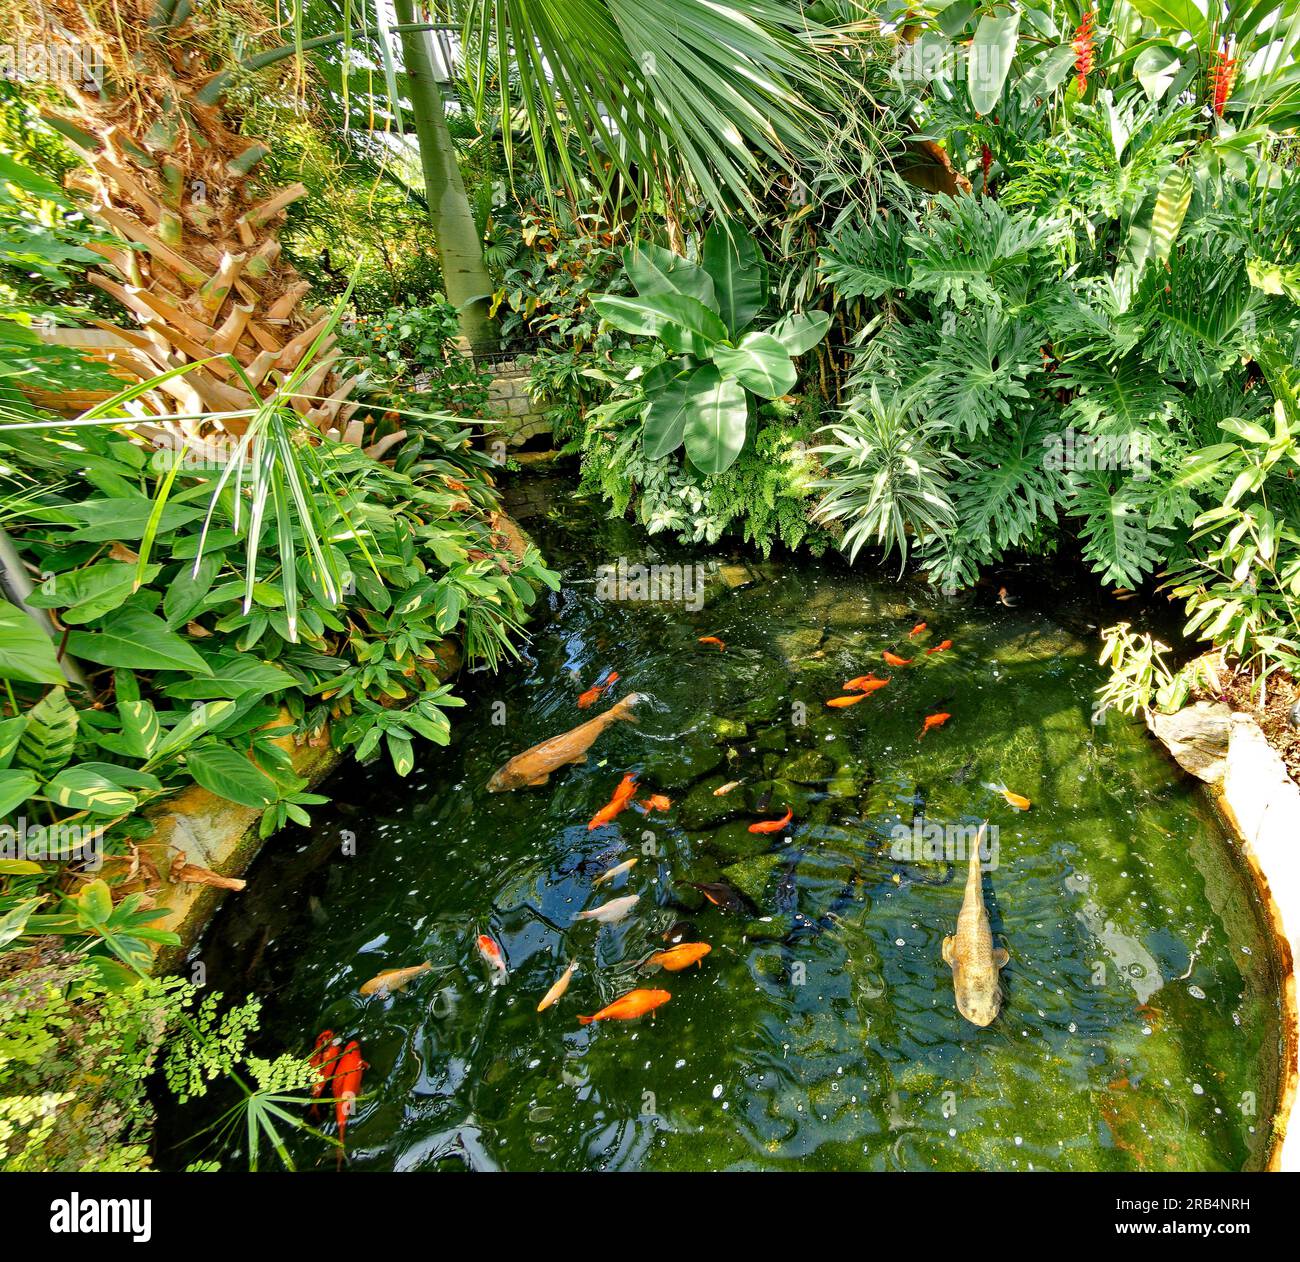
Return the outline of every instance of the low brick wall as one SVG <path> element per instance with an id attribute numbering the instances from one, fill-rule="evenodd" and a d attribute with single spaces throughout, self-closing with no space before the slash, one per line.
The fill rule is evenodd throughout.
<path id="1" fill-rule="evenodd" d="M 489 386 L 489 403 L 493 413 L 501 418 L 492 428 L 490 437 L 503 437 L 509 447 L 521 447 L 534 437 L 551 432 L 551 426 L 540 406 L 533 402 L 530 395 L 530 365 L 528 359 L 522 358 L 502 367 Z"/>

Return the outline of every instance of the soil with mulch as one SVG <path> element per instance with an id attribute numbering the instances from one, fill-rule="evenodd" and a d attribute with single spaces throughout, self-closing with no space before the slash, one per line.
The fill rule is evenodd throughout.
<path id="1" fill-rule="evenodd" d="M 1300 785 L 1300 727 L 1292 727 L 1288 717 L 1293 707 L 1300 703 L 1300 689 L 1292 678 L 1279 671 L 1269 677 L 1264 706 L 1259 705 L 1257 681 L 1255 676 L 1240 671 L 1223 680 L 1223 691 L 1216 695 L 1206 693 L 1204 699 L 1225 701 L 1233 710 L 1252 715 L 1271 745 L 1281 756 L 1292 779 Z"/>

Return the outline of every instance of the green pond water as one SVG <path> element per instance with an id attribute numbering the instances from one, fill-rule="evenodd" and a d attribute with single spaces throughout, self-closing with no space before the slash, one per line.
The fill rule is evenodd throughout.
<path id="1" fill-rule="evenodd" d="M 1094 723 L 1096 627 L 1126 612 L 1084 585 L 1008 571 L 1016 608 L 1003 607 L 988 588 L 953 597 L 833 558 L 771 561 L 664 545 L 560 491 L 544 503 L 532 482 L 522 520 L 566 581 L 534 621 L 524 662 L 462 676 L 451 747 L 422 747 L 410 777 L 348 765 L 328 785 L 338 804 L 270 844 L 197 949 L 215 989 L 262 995 L 265 1051 L 309 1047 L 322 1028 L 359 1040 L 370 1067 L 348 1135 L 348 1169 L 1226 1169 L 1262 1164 L 1278 1087 L 1279 979 L 1252 884 L 1235 863 L 1212 810 L 1134 722 L 1114 713 Z M 999 833 L 984 888 L 995 935 L 1010 949 L 1001 1016 L 983 1031 L 960 1018 L 940 949 L 962 902 L 962 864 L 900 849 L 896 830 L 972 829 L 986 817 Z M 646 692 L 636 724 L 614 723 L 583 765 L 562 768 L 545 787 L 488 795 L 486 780 L 510 756 L 591 716 L 575 700 L 607 668 L 621 675 L 611 695 Z M 703 605 L 605 600 L 596 566 L 626 562 L 719 565 Z M 647 974 L 636 965 L 683 918 L 713 950 L 698 969 Z M 673 808 L 587 829 L 628 770 Z M 673 998 L 650 1018 L 580 1026 L 577 1021 L 635 986 L 663 987 Z M 358 986 L 381 971 L 428 960 L 433 968 L 392 997 L 361 998 Z M 741 913 L 713 908 L 681 881 L 727 882 L 755 904 Z M 827 709 L 845 679 L 872 671 L 892 682 L 858 706 Z M 620 924 L 575 921 L 575 913 L 633 892 L 641 901 Z M 503 945 L 510 979 L 494 987 L 474 943 L 485 932 Z M 334 1152 L 310 1136 L 291 1140 L 298 1165 L 334 1169 Z M 234 1140 L 226 1148 L 180 1143 L 174 1157 L 216 1156 L 236 1170 L 245 1160 Z M 571 960 L 579 964 L 567 996 L 539 1015 L 537 1001 Z M 791 809 L 787 832 L 757 837 L 746 826 Z M 1000 781 L 1034 803 L 1020 814 L 985 786 Z M 593 892 L 597 874 L 636 855 L 632 872 Z M 918 742 L 923 717 L 942 710 L 953 717 Z M 884 649 L 917 661 L 904 669 L 883 666 Z M 725 652 L 697 644 L 703 634 L 722 638 Z"/>

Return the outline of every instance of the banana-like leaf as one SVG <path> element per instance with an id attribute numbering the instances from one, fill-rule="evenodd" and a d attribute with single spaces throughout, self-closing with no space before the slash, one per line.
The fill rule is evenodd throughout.
<path id="1" fill-rule="evenodd" d="M 732 337 L 739 336 L 766 303 L 766 282 L 762 256 L 757 244 L 751 236 L 732 233 L 720 222 L 715 222 L 706 233 L 702 253 L 702 263 L 705 270 L 712 278 L 718 302 L 718 309 Z"/>
<path id="2" fill-rule="evenodd" d="M 1002 17 L 986 15 L 980 19 L 968 56 L 967 71 L 967 85 L 972 107 L 979 115 L 990 115 L 999 100 L 1016 51 L 1020 16 L 1018 12 Z"/>
<path id="3" fill-rule="evenodd" d="M 733 463 L 744 445 L 748 423 L 748 400 L 744 389 L 737 380 L 724 379 L 716 366 L 709 362 L 698 368 L 689 380 L 689 409 L 685 424 L 684 441 L 690 461 L 704 474 L 722 473 Z"/>
<path id="4" fill-rule="evenodd" d="M 810 312 L 792 312 L 783 317 L 767 331 L 785 350 L 792 357 L 804 354 L 823 340 L 830 326 L 831 316 L 826 311 L 815 310 Z"/>
<path id="5" fill-rule="evenodd" d="M 639 242 L 624 248 L 623 259 L 627 273 L 642 297 L 663 293 L 676 293 L 693 298 L 715 312 L 719 310 L 712 277 L 699 266 L 664 248 L 649 242 Z"/>
<path id="6" fill-rule="evenodd" d="M 669 361 L 654 368 L 647 375 L 645 386 L 647 402 L 643 415 L 642 445 L 646 456 L 651 459 L 660 459 L 675 450 L 682 444 L 685 424 L 691 405 L 690 375 L 684 372 L 677 361 Z"/>
<path id="7" fill-rule="evenodd" d="M 765 332 L 751 332 L 745 336 L 736 348 L 719 344 L 712 349 L 712 357 L 723 377 L 737 381 L 747 390 L 764 398 L 775 398 L 789 393 L 796 383 L 797 373 L 793 362 L 783 346 L 774 336 Z"/>

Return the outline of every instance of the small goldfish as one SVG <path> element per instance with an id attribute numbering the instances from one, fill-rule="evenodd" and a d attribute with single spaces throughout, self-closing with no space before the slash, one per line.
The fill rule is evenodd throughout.
<path id="1" fill-rule="evenodd" d="M 477 939 L 477 947 L 480 954 L 493 971 L 492 984 L 497 985 L 505 981 L 508 977 L 508 971 L 501 948 L 492 937 L 486 934 L 481 934 Z"/>
<path id="2" fill-rule="evenodd" d="M 698 637 L 698 643 L 705 645 L 712 645 L 717 647 L 719 651 L 724 651 L 726 646 L 722 640 L 715 636 Z"/>
<path id="3" fill-rule="evenodd" d="M 1005 586 L 1001 586 L 998 591 L 998 599 L 999 603 L 1006 607 L 1010 608 L 1014 607 L 1018 602 L 1008 594 L 1008 590 Z"/>
<path id="4" fill-rule="evenodd" d="M 845 708 L 856 704 L 869 698 L 870 693 L 864 691 L 853 695 L 839 696 L 826 700 L 826 706 L 834 708 Z"/>
<path id="5" fill-rule="evenodd" d="M 637 864 L 638 859 L 634 857 L 608 869 L 593 881 L 593 888 L 597 888 L 603 884 L 613 880 L 623 873 L 631 870 Z"/>
<path id="6" fill-rule="evenodd" d="M 615 923 L 623 919 L 636 904 L 639 900 L 639 895 L 628 895 L 608 902 L 597 908 L 581 912 L 576 915 L 575 919 L 579 920 L 590 919 L 605 924 Z"/>
<path id="7" fill-rule="evenodd" d="M 409 981 L 432 968 L 431 962 L 426 962 L 405 968 L 384 970 L 361 986 L 358 992 L 363 996 L 378 994 L 388 994 L 402 989 Z"/>
<path id="8" fill-rule="evenodd" d="M 950 638 L 943 641 L 939 644 L 925 650 L 927 656 L 929 655 L 946 651 L 951 648 L 953 642 Z"/>
<path id="9" fill-rule="evenodd" d="M 918 737 L 918 742 L 932 729 L 942 726 L 952 716 L 948 713 L 939 713 L 927 716 L 924 720 L 922 729 Z"/>
<path id="10" fill-rule="evenodd" d="M 609 802 L 594 815 L 587 825 L 589 831 L 613 821 L 626 807 L 634 795 L 636 786 L 636 773 L 627 773 L 614 792 Z"/>
<path id="11" fill-rule="evenodd" d="M 734 780 L 726 783 L 713 791 L 713 796 L 725 796 L 737 788 L 741 786 L 742 782 L 738 780 Z"/>
<path id="12" fill-rule="evenodd" d="M 900 667 L 911 664 L 911 659 L 904 659 L 897 655 L 889 651 L 884 651 L 882 655 L 884 661 L 891 666 Z"/>
<path id="13" fill-rule="evenodd" d="M 571 962 L 561 975 L 549 989 L 537 1006 L 537 1011 L 542 1012 L 557 1002 L 566 992 L 577 966 L 577 960 Z"/>
<path id="14" fill-rule="evenodd" d="M 697 890 L 711 903 L 724 911 L 746 911 L 746 902 L 740 894 L 729 886 L 721 882 L 712 882 L 706 883 L 689 881 L 684 884 Z"/>
<path id="15" fill-rule="evenodd" d="M 791 822 L 793 815 L 792 808 L 787 808 L 785 815 L 777 820 L 769 820 L 759 821 L 750 825 L 748 829 L 749 833 L 762 834 L 779 832 Z"/>
<path id="16" fill-rule="evenodd" d="M 592 1016 L 579 1015 L 576 1020 L 584 1026 L 600 1020 L 628 1020 L 637 1018 L 653 1011 L 670 1000 L 671 994 L 663 990 L 641 989 L 637 988 L 622 996 Z"/>
<path id="17" fill-rule="evenodd" d="M 869 693 L 877 690 L 885 686 L 890 682 L 889 678 L 881 679 L 871 674 L 859 676 L 846 682 L 842 687 L 846 691 L 858 691 Z"/>
<path id="18" fill-rule="evenodd" d="M 638 803 L 647 815 L 655 810 L 668 811 L 672 805 L 671 799 L 662 794 L 653 794 Z"/>
<path id="19" fill-rule="evenodd" d="M 593 705 L 610 688 L 619 680 L 620 676 L 615 672 L 610 672 L 603 682 L 597 684 L 583 692 L 579 697 L 577 701 L 578 708 L 586 709 Z"/>
<path id="20" fill-rule="evenodd" d="M 704 943 L 683 943 L 668 950 L 656 952 L 646 961 L 646 967 L 661 967 L 668 971 L 680 971 L 694 964 L 702 966 L 702 958 L 712 950 L 711 945 Z"/>
<path id="21" fill-rule="evenodd" d="M 909 638 L 916 636 L 927 629 L 927 623 L 923 621 L 915 625 L 909 633 Z"/>
<path id="22" fill-rule="evenodd" d="M 1002 796 L 1010 806 L 1021 811 L 1027 811 L 1032 805 L 1031 800 L 1023 796 L 1010 791 L 1004 784 L 997 784 L 985 782 L 984 787 L 993 792 Z"/>
<path id="23" fill-rule="evenodd" d="M 363 1071 L 370 1066 L 362 1059 L 359 1043 L 352 1041 L 347 1044 L 338 1061 L 335 1077 L 335 1105 L 340 1144 L 344 1141 L 348 1118 L 355 1112 L 357 1098 L 361 1089 Z M 344 1152 L 340 1149 L 340 1162 Z"/>

